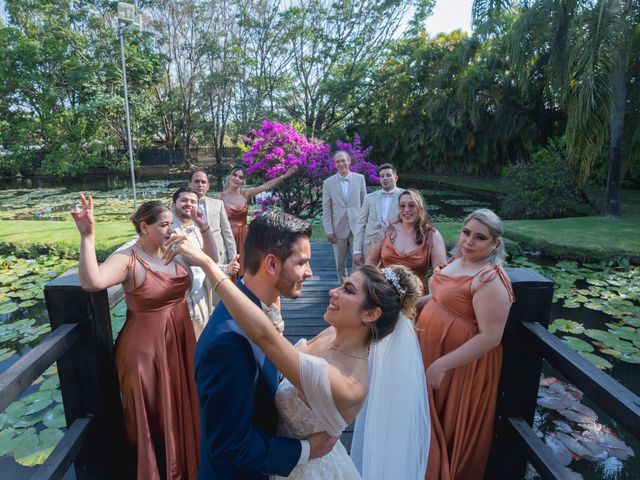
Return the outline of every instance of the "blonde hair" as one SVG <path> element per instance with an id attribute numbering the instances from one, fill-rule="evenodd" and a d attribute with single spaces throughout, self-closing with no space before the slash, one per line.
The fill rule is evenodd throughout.
<path id="1" fill-rule="evenodd" d="M 484 225 L 488 228 L 491 236 L 499 243 L 486 259 L 491 265 L 501 264 L 507 256 L 507 254 L 502 237 L 504 228 L 501 219 L 496 213 L 489 209 L 484 208 L 473 211 L 463 220 L 463 227 L 471 220 L 475 220 Z M 457 242 L 450 252 L 453 257 L 458 258 L 463 257 Z"/>

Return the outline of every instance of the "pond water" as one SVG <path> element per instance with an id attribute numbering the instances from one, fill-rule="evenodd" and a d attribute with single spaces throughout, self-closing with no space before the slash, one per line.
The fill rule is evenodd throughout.
<path id="1" fill-rule="evenodd" d="M 568 344 L 637 394 L 640 388 L 640 268 L 626 266 L 585 265 L 530 256 L 513 259 L 511 265 L 532 267 L 556 281 L 551 329 Z M 631 454 L 640 451 L 640 443 L 569 385 L 550 366 L 543 370 L 536 421 L 540 436 L 570 468 L 587 479 L 640 479 L 640 459 Z M 44 256 L 32 259 L 20 259 L 0 256 L 0 372 L 4 371 L 50 331 L 41 288 L 47 281 L 74 266 L 76 261 Z M 43 461 L 63 433 L 64 421 L 56 371 L 54 366 L 33 384 L 21 399 L 0 414 L 0 471 L 7 480 L 25 480 L 33 474 L 33 466 Z M 14 184 L 0 184 L 0 219 L 30 219 L 34 221 L 55 221 L 68 218 L 68 211 L 76 205 L 78 191 L 92 192 L 99 201 L 96 215 L 102 221 L 127 218 L 134 206 L 127 176 L 93 176 L 75 185 L 51 184 L 49 180 L 31 182 L 39 188 L 27 188 Z M 495 196 L 445 187 L 428 182 L 413 182 L 412 186 L 424 192 L 434 222 L 459 221 L 469 212 L 480 207 L 498 208 L 499 199 Z M 160 199 L 167 202 L 174 189 L 185 184 L 186 174 L 180 177 L 147 179 L 138 184 L 139 200 Z M 124 320 L 124 304 L 120 303 L 113 313 L 114 331 L 118 331 Z"/>

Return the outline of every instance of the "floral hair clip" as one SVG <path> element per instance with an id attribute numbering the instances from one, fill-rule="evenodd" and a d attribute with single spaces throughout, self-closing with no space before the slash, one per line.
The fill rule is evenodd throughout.
<path id="1" fill-rule="evenodd" d="M 386 267 L 381 269 L 381 270 L 385 277 L 387 281 L 389 281 L 398 294 L 401 299 L 406 293 L 406 289 L 402 288 L 400 284 L 400 278 L 390 267 Z"/>

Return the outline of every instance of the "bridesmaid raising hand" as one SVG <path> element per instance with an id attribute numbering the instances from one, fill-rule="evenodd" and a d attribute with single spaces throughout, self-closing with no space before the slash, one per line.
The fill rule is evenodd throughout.
<path id="1" fill-rule="evenodd" d="M 280 183 L 294 174 L 298 169 L 297 164 L 288 168 L 284 174 L 258 186 L 244 189 L 243 188 L 246 178 L 246 172 L 243 166 L 236 166 L 232 168 L 225 182 L 225 190 L 220 194 L 218 198 L 223 201 L 226 213 L 229 220 L 239 256 L 240 268 L 239 272 L 231 278 L 234 280 L 244 274 L 244 243 L 247 233 L 248 224 L 247 226 L 248 203 L 251 199 L 260 193 L 274 188 Z"/>

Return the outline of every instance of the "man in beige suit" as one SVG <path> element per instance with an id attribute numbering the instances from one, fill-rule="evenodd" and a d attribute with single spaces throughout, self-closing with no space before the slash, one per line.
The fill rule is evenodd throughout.
<path id="1" fill-rule="evenodd" d="M 358 217 L 366 192 L 366 185 L 364 176 L 358 173 L 350 172 L 349 168 L 351 163 L 349 154 L 344 151 L 337 151 L 334 156 L 334 162 L 338 172 L 323 182 L 322 205 L 323 214 L 322 218 L 324 230 L 328 240 L 332 243 L 338 276 L 341 283 L 347 278 L 346 256 L 353 243 L 353 235 Z"/>
<path id="2" fill-rule="evenodd" d="M 213 237 L 216 242 L 220 263 L 226 264 L 235 258 L 237 251 L 235 242 L 224 206 L 221 200 L 211 198 L 206 196 L 210 186 L 209 179 L 207 173 L 201 170 L 197 170 L 192 173 L 188 186 L 197 193 L 199 200 L 198 208 L 204 211 L 207 217 L 208 223 L 212 231 Z"/>
<path id="3" fill-rule="evenodd" d="M 353 252 L 355 265 L 363 265 L 367 257 L 369 246 L 381 241 L 389 223 L 397 219 L 398 215 L 398 200 L 402 190 L 397 187 L 398 176 L 395 167 L 389 163 L 385 163 L 378 168 L 378 174 L 380 181 L 381 189 L 366 195 L 360 213 L 354 233 L 354 241 Z"/>

